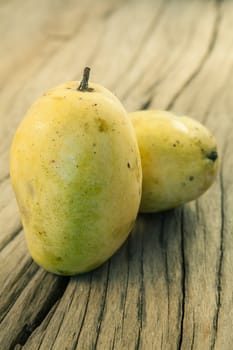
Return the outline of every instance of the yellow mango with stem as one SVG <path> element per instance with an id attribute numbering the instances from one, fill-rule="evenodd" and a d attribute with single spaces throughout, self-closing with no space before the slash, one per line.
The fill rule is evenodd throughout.
<path id="1" fill-rule="evenodd" d="M 132 228 L 137 215 L 141 196 L 141 167 L 139 151 L 133 127 L 125 110 L 117 98 L 109 91 L 100 85 L 88 82 L 89 76 L 89 68 L 85 68 L 82 83 L 75 81 L 69 82 L 49 90 L 33 104 L 19 126 L 12 143 L 10 159 L 10 172 L 12 184 L 20 210 L 28 249 L 34 260 L 46 270 L 62 275 L 72 275 L 92 270 L 111 257 L 127 238 Z"/>

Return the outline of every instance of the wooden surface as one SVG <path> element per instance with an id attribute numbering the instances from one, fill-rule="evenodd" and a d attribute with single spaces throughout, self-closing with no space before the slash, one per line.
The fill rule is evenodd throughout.
<path id="1" fill-rule="evenodd" d="M 0 231 L 0 350 L 17 349 L 33 350 L 110 349 L 165 349 L 208 349 L 233 350 L 233 179 L 232 175 L 233 101 L 233 1 L 193 0 L 160 1 L 150 0 L 141 1 L 105 0 L 101 1 L 53 0 L 26 0 L 21 2 L 14 0 L 1 0 L 0 6 L 1 59 L 0 64 Z M 221 160 L 221 168 L 216 182 L 206 194 L 196 201 L 172 211 L 152 215 L 139 215 L 135 228 L 125 245 L 106 263 L 94 272 L 71 278 L 57 277 L 42 270 L 31 259 L 26 249 L 19 213 L 10 184 L 8 162 L 10 144 L 16 128 L 31 103 L 47 89 L 65 81 L 79 79 L 85 65 L 92 67 L 91 80 L 102 84 L 114 92 L 122 101 L 128 111 L 145 108 L 169 109 L 180 114 L 187 114 L 204 123 L 217 138 Z"/>

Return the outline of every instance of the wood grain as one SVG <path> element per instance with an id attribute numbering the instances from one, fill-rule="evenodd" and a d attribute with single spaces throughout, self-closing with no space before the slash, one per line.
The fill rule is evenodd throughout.
<path id="1" fill-rule="evenodd" d="M 54 350 L 87 349 L 165 349 L 206 349 L 231 350 L 233 342 L 233 221 L 232 217 L 233 201 L 233 182 L 231 172 L 233 165 L 231 141 L 233 137 L 233 101 L 232 97 L 233 81 L 233 38 L 232 34 L 233 4 L 230 0 L 207 0 L 134 1 L 102 0 L 97 2 L 69 0 L 65 2 L 59 0 L 45 1 L 26 0 L 20 4 L 15 0 L 8 0 L 0 3 L 0 27 L 2 52 L 0 66 L 0 258 L 0 349 Z M 197 200 L 177 209 L 157 214 L 139 215 L 132 233 L 121 249 L 105 264 L 91 273 L 71 278 L 62 278 L 45 272 L 32 261 L 27 251 L 18 209 L 10 183 L 8 161 L 11 141 L 17 126 L 31 103 L 47 89 L 68 80 L 79 79 L 85 65 L 92 66 L 91 79 L 102 84 L 114 92 L 121 100 L 128 111 L 151 108 L 168 109 L 180 114 L 187 114 L 204 123 L 214 134 L 218 141 L 221 164 L 218 178 L 209 191 Z"/>

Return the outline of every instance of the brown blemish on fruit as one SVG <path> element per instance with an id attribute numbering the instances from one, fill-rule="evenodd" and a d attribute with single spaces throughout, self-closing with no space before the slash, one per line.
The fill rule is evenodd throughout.
<path id="1" fill-rule="evenodd" d="M 131 166 L 129 162 L 128 161 L 127 166 L 130 170 Z"/>
<path id="2" fill-rule="evenodd" d="M 95 148 L 96 147 L 96 143 L 93 143 L 93 147 Z M 94 150 L 93 153 L 96 154 L 96 150 Z"/>
<path id="3" fill-rule="evenodd" d="M 56 261 L 62 261 L 63 260 L 62 257 L 56 257 Z"/>
<path id="4" fill-rule="evenodd" d="M 30 220 L 30 214 L 28 210 L 25 206 L 20 203 L 18 203 L 19 205 L 20 211 L 25 223 L 29 222 Z"/>
<path id="5" fill-rule="evenodd" d="M 98 127 L 98 130 L 101 132 L 107 132 L 109 128 L 107 123 L 104 119 L 100 118 L 96 118 L 95 120 Z"/>
<path id="6" fill-rule="evenodd" d="M 189 181 L 193 181 L 194 180 L 194 176 L 189 176 Z"/>
<path id="7" fill-rule="evenodd" d="M 47 235 L 46 231 L 45 230 L 41 230 L 37 232 L 40 237 L 46 237 Z"/>
<path id="8" fill-rule="evenodd" d="M 84 130 L 87 131 L 88 131 L 89 127 L 89 123 L 87 122 L 85 123 L 84 124 Z"/>

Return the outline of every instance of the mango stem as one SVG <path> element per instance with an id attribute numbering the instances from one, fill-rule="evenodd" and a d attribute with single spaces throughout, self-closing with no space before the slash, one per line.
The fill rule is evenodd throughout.
<path id="1" fill-rule="evenodd" d="M 79 91 L 92 91 L 92 89 L 88 88 L 88 83 L 89 79 L 90 69 L 89 67 L 85 67 L 83 74 L 83 77 L 81 82 L 78 88 Z"/>

